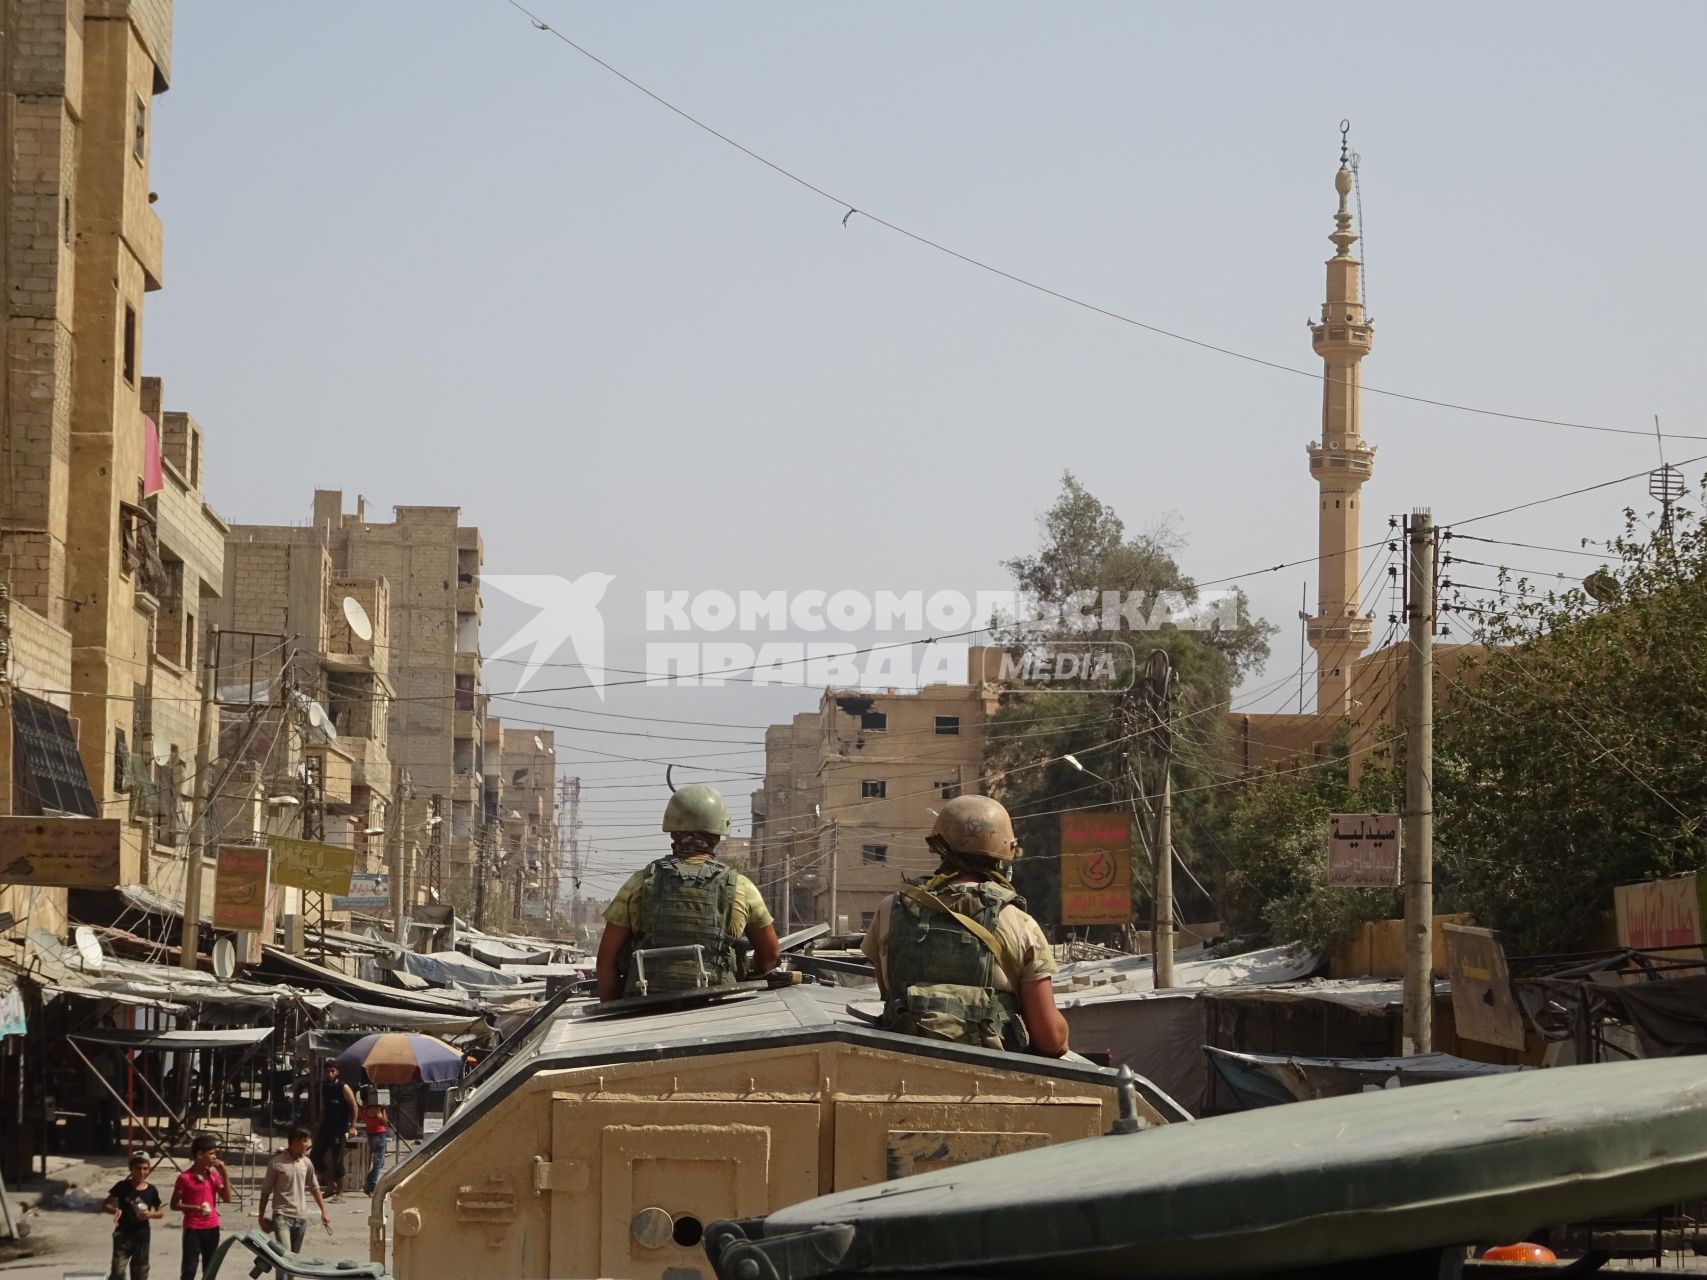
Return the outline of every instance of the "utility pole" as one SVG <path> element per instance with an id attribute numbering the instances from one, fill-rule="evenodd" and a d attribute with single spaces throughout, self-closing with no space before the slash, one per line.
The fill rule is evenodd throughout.
<path id="1" fill-rule="evenodd" d="M 1410 644 L 1407 694 L 1404 842 L 1403 852 L 1405 927 L 1402 1047 L 1405 1056 L 1432 1051 L 1432 965 L 1433 901 L 1432 868 L 1433 669 L 1435 528 L 1429 510 L 1417 510 L 1406 523 L 1409 577 L 1408 619 Z"/>
<path id="2" fill-rule="evenodd" d="M 839 869 L 838 844 L 838 834 L 836 820 L 831 818 L 829 826 L 828 909 L 828 921 L 832 936 L 839 934 L 838 913 Z"/>
<path id="3" fill-rule="evenodd" d="M 220 635 L 219 627 L 213 624 L 206 649 L 197 744 L 195 785 L 190 837 L 186 843 L 187 864 L 181 937 L 180 968 L 196 969 L 199 946 L 199 922 L 201 909 L 203 860 L 212 842 L 212 811 L 216 796 L 211 764 L 218 713 L 217 686 L 217 659 Z"/>
<path id="4" fill-rule="evenodd" d="M 1154 985 L 1157 990 L 1174 986 L 1174 904 L 1172 882 L 1171 808 L 1172 702 L 1175 680 L 1167 653 L 1159 648 L 1150 655 L 1146 676 L 1146 695 L 1151 714 L 1151 746 L 1158 764 L 1158 794 L 1155 809 L 1155 834 L 1152 844 L 1154 911 L 1152 942 L 1154 950 Z"/>
<path id="5" fill-rule="evenodd" d="M 583 874 L 583 864 L 579 840 L 581 779 L 577 776 L 564 778 L 561 783 L 563 802 L 567 809 L 567 845 L 569 855 L 572 893 L 571 924 L 574 929 L 580 930 L 583 915 L 581 893 Z"/>
<path id="6" fill-rule="evenodd" d="M 394 940 L 400 947 L 408 948 L 408 921 L 410 913 L 410 890 L 407 878 L 407 856 L 404 833 L 407 804 L 414 794 L 408 773 L 399 768 L 394 779 L 393 793 L 394 797 L 388 859 L 392 879 Z"/>
<path id="7" fill-rule="evenodd" d="M 783 879 L 781 887 L 780 904 L 781 934 L 786 937 L 792 931 L 793 865 L 793 851 L 797 833 L 791 828 L 783 842 Z"/>
<path id="8" fill-rule="evenodd" d="M 491 823 L 483 823 L 476 845 L 474 860 L 475 890 L 474 924 L 477 929 L 484 929 L 486 894 L 487 844 Z"/>

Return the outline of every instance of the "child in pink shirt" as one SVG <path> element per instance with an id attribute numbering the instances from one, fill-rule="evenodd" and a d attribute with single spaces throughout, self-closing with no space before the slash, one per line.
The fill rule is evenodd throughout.
<path id="1" fill-rule="evenodd" d="M 219 1201 L 230 1202 L 232 1198 L 228 1173 L 218 1154 L 216 1137 L 210 1133 L 200 1133 L 192 1143 L 192 1166 L 179 1176 L 174 1187 L 170 1208 L 184 1213 L 180 1280 L 197 1280 L 198 1274 L 205 1278 L 220 1237 Z"/>

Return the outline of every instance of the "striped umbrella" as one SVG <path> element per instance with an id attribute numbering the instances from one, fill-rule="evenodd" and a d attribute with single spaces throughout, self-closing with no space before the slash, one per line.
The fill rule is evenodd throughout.
<path id="1" fill-rule="evenodd" d="M 375 1033 L 363 1037 L 342 1053 L 337 1060 L 342 1074 L 348 1079 L 356 1078 L 357 1069 L 365 1072 L 369 1081 L 376 1085 L 396 1085 L 418 1080 L 431 1083 L 455 1080 L 461 1072 L 464 1057 L 458 1049 L 437 1038 L 422 1033 Z"/>

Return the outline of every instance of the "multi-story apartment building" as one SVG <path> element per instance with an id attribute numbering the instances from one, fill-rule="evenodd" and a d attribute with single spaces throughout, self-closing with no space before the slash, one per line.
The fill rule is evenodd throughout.
<path id="1" fill-rule="evenodd" d="M 296 538 L 249 537 L 253 529 L 239 526 L 225 548 L 225 588 L 213 611 L 220 630 L 216 639 L 223 721 L 222 756 L 238 752 L 254 709 L 267 704 L 268 727 L 242 753 L 247 769 L 227 796 L 245 796 L 254 785 L 298 801 L 296 833 L 356 851 L 359 871 L 386 869 L 386 833 L 395 819 L 390 806 L 398 784 L 390 754 L 388 710 L 393 692 L 388 673 L 391 648 L 390 588 L 385 578 L 340 576 L 327 550 L 302 530 L 282 530 Z"/>
<path id="2" fill-rule="evenodd" d="M 503 912 L 510 920 L 543 921 L 552 915 L 558 870 L 557 847 L 554 731 L 501 722 L 491 717 L 487 719 L 486 794 L 496 821 L 496 839 L 490 842 L 488 869 L 500 882 Z M 496 915 L 488 915 L 495 928 L 504 922 Z"/>
<path id="3" fill-rule="evenodd" d="M 484 696 L 480 692 L 480 574 L 483 551 L 479 530 L 459 525 L 458 507 L 396 507 L 393 522 L 368 521 L 365 500 L 358 498 L 354 513 L 344 512 L 342 491 L 316 491 L 310 527 L 234 525 L 229 543 L 234 555 L 277 559 L 280 551 L 304 546 L 324 557 L 324 570 L 301 568 L 302 583 L 286 589 L 298 600 L 296 616 L 327 628 L 326 644 L 345 643 L 348 649 L 316 649 L 346 656 L 342 669 L 326 669 L 328 708 L 340 703 L 350 715 L 366 694 L 369 707 L 387 706 L 389 718 L 381 739 L 397 773 L 409 777 L 411 797 L 402 821 L 409 831 L 424 830 L 436 802 L 450 829 L 442 847 L 439 881 L 455 899 L 473 901 L 477 840 L 486 820 Z M 356 595 L 368 609 L 377 637 L 384 613 L 385 654 L 349 640 L 339 598 L 317 594 L 320 578 L 343 585 L 384 582 L 384 599 Z M 377 757 L 367 771 L 371 800 L 379 763 Z M 382 732 L 378 723 L 362 726 L 369 738 Z M 411 884 L 426 883 L 421 876 L 409 875 Z"/>
<path id="4" fill-rule="evenodd" d="M 0 359 L 0 577 L 8 591 L 5 672 L 11 698 L 0 741 L 0 805 L 14 812 L 75 812 L 121 819 L 120 883 L 150 879 L 156 815 L 132 796 L 147 796 L 172 748 L 194 743 L 194 729 L 159 712 L 184 665 L 183 618 L 198 615 L 210 567 L 198 553 L 199 466 L 180 451 L 165 477 L 154 463 L 166 424 L 145 402 L 142 357 L 144 297 L 162 285 L 162 227 L 154 211 L 149 169 L 154 100 L 170 80 L 171 0 L 8 0 L 0 30 L 0 310 L 5 358 Z M 51 929 L 64 923 L 65 893 L 9 893 L 0 907 Z M 164 658 L 157 665 L 152 648 L 164 620 Z M 168 533 L 178 541 L 175 560 L 162 549 Z"/>
<path id="5" fill-rule="evenodd" d="M 942 802 L 957 795 L 981 792 L 986 726 L 997 707 L 997 691 L 981 682 L 962 685 L 929 685 L 915 692 L 825 690 L 817 710 L 766 730 L 766 786 L 754 795 L 754 869 L 761 886 L 768 889 L 779 922 L 796 925 L 812 920 L 828 922 L 839 932 L 864 928 L 884 896 L 895 891 L 902 876 L 928 872 L 937 865 L 925 842 Z M 972 670 L 982 675 L 985 655 L 976 647 L 971 654 Z"/>

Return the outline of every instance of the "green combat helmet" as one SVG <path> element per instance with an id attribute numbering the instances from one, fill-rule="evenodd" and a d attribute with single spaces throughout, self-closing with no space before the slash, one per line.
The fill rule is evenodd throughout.
<path id="1" fill-rule="evenodd" d="M 673 792 L 667 804 L 660 830 L 666 832 L 701 832 L 724 837 L 730 835 L 731 823 L 727 808 L 721 793 L 711 786 L 703 784 L 691 784 Z"/>

